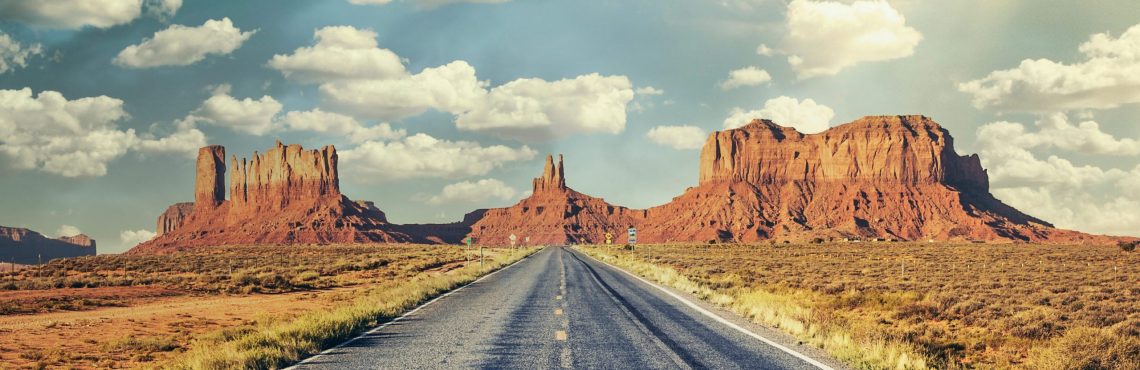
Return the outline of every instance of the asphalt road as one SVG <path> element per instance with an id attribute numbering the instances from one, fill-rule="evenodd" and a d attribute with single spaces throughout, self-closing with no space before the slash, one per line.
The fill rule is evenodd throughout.
<path id="1" fill-rule="evenodd" d="M 381 328 L 297 365 L 297 369 L 379 368 L 384 369 L 499 368 L 541 369 L 546 368 L 642 368 L 649 369 L 704 368 L 727 369 L 820 369 L 803 358 L 780 349 L 726 323 L 645 282 L 569 248 L 549 247 L 512 266 L 465 287 Z"/>

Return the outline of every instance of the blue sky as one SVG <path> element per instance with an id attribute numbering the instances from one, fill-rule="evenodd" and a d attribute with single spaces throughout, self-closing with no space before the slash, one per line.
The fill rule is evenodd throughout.
<path id="1" fill-rule="evenodd" d="M 341 154 L 342 188 L 350 198 L 375 201 L 395 222 L 449 222 L 474 209 L 509 205 L 524 196 L 546 153 L 565 153 L 568 186 L 637 209 L 664 203 L 696 183 L 699 146 L 707 133 L 745 123 L 746 117 L 764 117 L 811 133 L 871 114 L 924 114 L 943 124 L 954 135 L 959 153 L 980 153 L 999 199 L 1060 226 L 1089 232 L 1140 235 L 1140 108 L 1140 3 L 1129 1 L 1070 2 L 790 1 L 651 1 L 587 2 L 554 0 L 472 1 L 292 1 L 64 0 L 52 2 L 0 0 L 0 225 L 28 227 L 52 235 L 81 231 L 98 239 L 102 252 L 120 252 L 154 232 L 155 217 L 171 203 L 192 200 L 193 154 L 199 144 L 220 144 L 239 157 L 271 147 L 275 139 L 312 147 L 335 143 Z"/>

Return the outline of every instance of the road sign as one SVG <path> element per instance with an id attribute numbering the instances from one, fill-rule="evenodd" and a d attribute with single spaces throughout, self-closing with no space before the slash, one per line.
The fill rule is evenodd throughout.
<path id="1" fill-rule="evenodd" d="M 514 233 L 510 234 L 509 239 L 512 246 L 514 246 L 516 243 L 517 237 Z"/>
<path id="2" fill-rule="evenodd" d="M 606 232 L 605 237 L 605 244 L 609 245 L 612 244 L 614 236 L 612 233 L 608 232 Z"/>
<path id="3" fill-rule="evenodd" d="M 628 230 L 628 243 L 631 244 L 636 244 L 637 240 L 637 233 L 636 228 L 632 227 L 631 226 Z"/>
<path id="4" fill-rule="evenodd" d="M 464 240 L 468 247 L 469 247 L 473 244 L 474 240 L 474 238 L 470 236 L 464 239 Z"/>
<path id="5" fill-rule="evenodd" d="M 530 237 L 528 236 L 524 238 L 526 244 L 529 245 L 530 241 Z"/>

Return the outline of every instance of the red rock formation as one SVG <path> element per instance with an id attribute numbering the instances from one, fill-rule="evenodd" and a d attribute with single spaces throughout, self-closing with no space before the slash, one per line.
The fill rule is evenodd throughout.
<path id="1" fill-rule="evenodd" d="M 194 209 L 195 203 L 189 202 L 177 203 L 172 205 L 164 212 L 158 218 L 156 230 L 157 236 L 161 236 L 173 230 L 182 224 L 184 221 Z"/>
<path id="2" fill-rule="evenodd" d="M 649 209 L 647 219 L 640 224 L 645 241 L 754 241 L 772 238 L 791 240 L 840 237 L 877 238 L 904 240 L 1015 240 L 1038 241 L 1070 237 L 1046 222 L 1027 215 L 996 200 L 988 191 L 988 178 L 976 155 L 960 156 L 955 152 L 951 135 L 935 122 L 924 116 L 885 116 L 865 118 L 809 136 L 765 120 L 756 120 L 740 128 L 711 134 L 701 154 L 699 184 L 667 204 Z"/>
<path id="3" fill-rule="evenodd" d="M 604 241 L 604 233 L 609 232 L 615 233 L 615 240 L 625 240 L 624 231 L 643 215 L 645 211 L 634 211 L 607 203 L 603 199 L 591 197 L 566 187 L 562 156 L 555 165 L 552 157 L 548 155 L 542 176 L 533 179 L 533 192 L 529 197 L 510 207 L 474 211 L 466 216 L 464 223 L 470 225 L 470 234 L 479 244 L 498 245 L 510 245 L 509 235 L 515 234 L 521 244 L 528 236 L 531 244 L 595 243 Z"/>
<path id="4" fill-rule="evenodd" d="M 224 182 L 226 169 L 225 164 L 225 152 L 224 147 L 215 145 L 200 148 L 196 164 L 195 195 L 195 206 L 207 210 L 214 209 L 225 200 L 225 187 Z"/>
<path id="5" fill-rule="evenodd" d="M 385 217 L 371 202 L 355 202 L 342 195 L 339 188 L 336 149 L 330 145 L 318 150 L 305 150 L 299 145 L 284 146 L 280 142 L 264 154 L 254 154 L 252 160 L 232 158 L 230 169 L 230 200 L 218 200 L 225 188 L 224 148 L 217 146 L 203 148 L 199 154 L 195 187 L 195 204 L 181 203 L 171 206 L 158 219 L 158 236 L 132 249 L 132 253 L 160 252 L 207 245 L 322 243 L 389 242 L 411 241 L 412 237 L 394 230 Z"/>
<path id="6" fill-rule="evenodd" d="M 14 262 L 20 264 L 35 264 L 41 262 L 47 262 L 53 259 L 92 255 L 96 255 L 96 241 L 83 234 L 61 237 L 57 239 L 48 238 L 37 232 L 22 228 L 15 228 L 0 226 L 0 262 Z"/>

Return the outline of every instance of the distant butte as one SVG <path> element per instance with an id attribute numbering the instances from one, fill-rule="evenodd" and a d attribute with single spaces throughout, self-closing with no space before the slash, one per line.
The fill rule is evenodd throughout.
<path id="1" fill-rule="evenodd" d="M 96 241 L 83 234 L 72 236 L 66 236 L 55 239 L 49 238 L 37 232 L 24 228 L 17 228 L 0 226 L 0 263 L 36 264 L 40 262 L 47 262 L 52 259 L 96 255 Z"/>
<path id="2" fill-rule="evenodd" d="M 221 146 L 202 147 L 198 159 L 194 202 L 174 204 L 158 217 L 158 237 L 131 250 L 135 252 L 161 251 L 206 245 L 385 242 L 456 243 L 470 235 L 480 244 L 506 245 L 512 233 L 532 244 L 601 243 L 606 233 L 614 233 L 614 241 L 623 244 L 627 227 L 637 227 L 639 242 L 693 242 L 708 243 L 856 239 L 1084 243 L 1111 243 L 1116 238 L 1063 230 L 1004 204 L 989 192 L 988 176 L 976 155 L 958 156 L 950 132 L 925 116 L 870 116 L 811 135 L 765 120 L 754 120 L 742 127 L 710 134 L 701 152 L 698 184 L 666 204 L 640 211 L 618 206 L 568 188 L 562 156 L 547 156 L 542 175 L 533 180 L 532 194 L 511 207 L 476 210 L 454 224 L 393 225 L 369 202 L 353 202 L 340 193 L 336 151 L 332 146 L 306 151 L 297 145 L 277 146 L 248 160 L 230 159 L 230 199 L 224 199 L 225 153 Z"/>
<path id="3" fill-rule="evenodd" d="M 340 193 L 336 150 L 332 145 L 316 150 L 305 150 L 299 145 L 283 145 L 279 142 L 264 154 L 255 153 L 251 159 L 230 159 L 230 198 L 225 200 L 225 180 L 227 168 L 224 147 L 211 145 L 200 149 L 197 161 L 195 183 L 195 202 L 174 204 L 158 217 L 157 237 L 134 248 L 131 252 L 164 251 L 211 245 L 389 242 L 413 241 L 410 236 L 394 231 L 383 213 L 370 202 L 354 202 Z"/>

